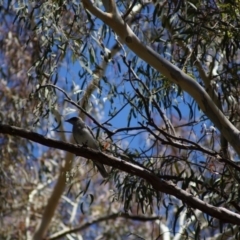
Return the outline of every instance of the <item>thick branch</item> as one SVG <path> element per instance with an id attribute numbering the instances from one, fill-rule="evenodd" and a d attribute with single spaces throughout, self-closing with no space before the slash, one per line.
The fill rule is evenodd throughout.
<path id="1" fill-rule="evenodd" d="M 201 109 L 210 119 L 229 142 L 233 147 L 238 154 L 240 154 L 240 135 L 238 130 L 223 114 L 217 107 L 203 88 L 193 79 L 178 68 L 155 52 L 149 47 L 144 45 L 137 37 L 130 28 L 117 11 L 114 11 L 115 14 L 111 13 L 105 13 L 96 7 L 94 5 L 90 0 L 83 0 L 85 7 L 93 14 L 100 19 L 115 31 L 116 33 L 129 48 L 137 55 L 153 67 L 164 75 L 171 81 L 179 85 L 182 89 L 190 94 L 196 101 Z"/>
<path id="2" fill-rule="evenodd" d="M 199 209 L 203 212 L 224 222 L 235 224 L 240 226 L 240 215 L 230 211 L 222 207 L 216 207 L 209 204 L 195 197 L 186 191 L 181 189 L 171 182 L 162 180 L 152 172 L 138 165 L 133 164 L 112 156 L 109 156 L 102 152 L 89 149 L 85 147 L 79 147 L 75 145 L 47 138 L 39 134 L 16 127 L 0 124 L 0 133 L 16 136 L 22 137 L 41 144 L 46 146 L 55 148 L 70 152 L 83 157 L 92 159 L 94 161 L 98 161 L 104 164 L 108 165 L 139 177 L 146 180 L 157 191 L 172 195 L 181 200 L 190 207 Z"/>

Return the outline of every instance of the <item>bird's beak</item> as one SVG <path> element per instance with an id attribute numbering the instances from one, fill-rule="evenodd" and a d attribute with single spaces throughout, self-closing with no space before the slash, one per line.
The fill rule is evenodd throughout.
<path id="1" fill-rule="evenodd" d="M 68 120 L 65 120 L 65 122 L 69 122 L 70 124 L 70 119 L 66 119 Z"/>

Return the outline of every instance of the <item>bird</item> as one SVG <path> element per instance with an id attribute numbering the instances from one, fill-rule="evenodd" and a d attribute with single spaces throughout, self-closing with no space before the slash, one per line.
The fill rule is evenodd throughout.
<path id="1" fill-rule="evenodd" d="M 72 129 L 72 133 L 76 143 L 79 144 L 86 145 L 86 146 L 95 150 L 99 150 L 99 145 L 93 134 L 91 130 L 80 117 L 73 117 L 65 121 L 73 125 Z M 95 164 L 103 178 L 107 178 L 108 176 L 108 174 L 103 164 L 95 162 Z"/>

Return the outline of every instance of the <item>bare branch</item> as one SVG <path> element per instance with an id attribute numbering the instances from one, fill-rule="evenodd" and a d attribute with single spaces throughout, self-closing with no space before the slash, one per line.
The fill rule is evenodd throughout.
<path id="1" fill-rule="evenodd" d="M 70 230 L 64 231 L 53 236 L 48 238 L 48 240 L 55 240 L 60 239 L 60 238 L 72 233 L 79 232 L 95 224 L 105 221 L 112 220 L 117 218 L 121 218 L 128 219 L 135 221 L 140 221 L 144 222 L 151 221 L 159 220 L 159 216 L 153 217 L 135 216 L 124 213 L 116 213 L 107 216 L 101 217 L 95 220 L 89 221 L 85 223 L 81 226 Z"/>
<path id="2" fill-rule="evenodd" d="M 65 101 L 69 102 L 71 104 L 76 107 L 80 110 L 92 120 L 96 125 L 104 130 L 107 134 L 112 135 L 113 135 L 113 133 L 101 124 L 94 118 L 93 118 L 91 114 L 90 114 L 86 111 L 79 105 L 74 102 L 62 88 L 61 90 L 61 88 L 51 84 L 47 84 L 40 86 L 37 90 L 38 92 L 41 88 L 50 87 L 54 88 L 60 91 L 64 94 L 66 98 Z"/>
<path id="3" fill-rule="evenodd" d="M 205 202 L 195 197 L 187 191 L 183 190 L 174 184 L 170 181 L 166 181 L 161 179 L 156 175 L 152 172 L 143 167 L 106 154 L 102 152 L 93 150 L 85 147 L 79 147 L 75 145 L 47 138 L 37 133 L 25 130 L 20 128 L 7 125 L 4 124 L 0 124 L 0 133 L 7 134 L 14 136 L 18 136 L 42 144 L 42 145 L 59 149 L 70 152 L 83 157 L 92 159 L 94 161 L 100 162 L 106 165 L 108 165 L 144 179 L 146 181 L 157 191 L 172 195 L 179 199 L 191 207 L 196 208 L 207 214 L 220 220 L 224 222 L 233 224 L 240 225 L 240 215 L 222 207 L 216 207 Z"/>

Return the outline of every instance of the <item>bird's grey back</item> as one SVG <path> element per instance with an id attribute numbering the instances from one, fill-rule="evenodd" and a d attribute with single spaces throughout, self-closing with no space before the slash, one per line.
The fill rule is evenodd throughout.
<path id="1" fill-rule="evenodd" d="M 90 128 L 89 129 L 83 121 L 78 121 L 77 123 L 73 125 L 73 129 L 72 130 L 75 141 L 79 144 L 82 144 L 87 146 L 93 149 L 94 149 L 98 150 L 99 148 L 98 142 L 97 141 L 93 135 Z"/>

